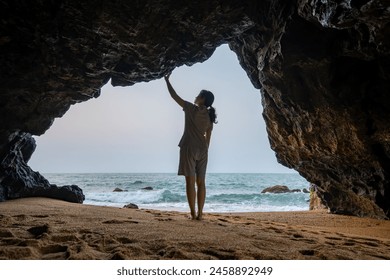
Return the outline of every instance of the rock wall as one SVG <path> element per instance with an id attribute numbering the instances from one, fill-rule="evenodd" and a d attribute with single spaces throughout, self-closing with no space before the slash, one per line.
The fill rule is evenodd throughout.
<path id="1" fill-rule="evenodd" d="M 127 86 L 139 82 L 157 79 L 183 64 L 190 65 L 207 60 L 220 44 L 227 43 L 237 55 L 240 63 L 255 87 L 261 89 L 265 118 L 271 146 L 275 151 L 279 162 L 294 169 L 317 186 L 317 194 L 331 212 L 372 217 L 390 217 L 390 189 L 389 182 L 390 158 L 389 37 L 389 12 L 385 1 L 321 1 L 311 0 L 283 1 L 279 0 L 169 1 L 103 1 L 99 0 L 71 1 L 40 0 L 32 1 L 0 1 L 0 70 L 0 199 L 19 198 L 23 192 L 44 185 L 46 190 L 39 195 L 48 195 L 50 189 L 62 189 L 50 185 L 44 178 L 27 167 L 28 154 L 24 144 L 14 144 L 16 138 L 31 142 L 31 135 L 41 135 L 50 127 L 54 119 L 63 115 L 71 105 L 99 96 L 100 88 L 111 79 L 114 86 Z M 82 192 L 74 186 L 63 189 L 76 195 L 74 201 L 82 201 Z M 17 156 L 12 169 L 7 159 Z"/>

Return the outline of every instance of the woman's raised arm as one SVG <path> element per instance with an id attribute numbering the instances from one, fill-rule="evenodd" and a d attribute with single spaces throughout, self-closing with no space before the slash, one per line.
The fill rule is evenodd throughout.
<path id="1" fill-rule="evenodd" d="M 164 78 L 166 82 L 168 90 L 172 98 L 182 107 L 184 106 L 184 101 L 176 92 L 172 86 L 169 80 L 169 78 L 171 74 L 167 74 L 169 75 L 164 76 Z"/>

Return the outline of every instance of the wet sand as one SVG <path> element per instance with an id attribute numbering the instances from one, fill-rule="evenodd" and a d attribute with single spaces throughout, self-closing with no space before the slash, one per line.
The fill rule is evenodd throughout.
<path id="1" fill-rule="evenodd" d="M 0 203 L 0 259 L 390 259 L 390 221 L 361 218 L 327 214 L 323 211 L 298 212 L 244 213 L 206 213 L 203 221 L 192 221 L 187 218 L 187 214 L 179 212 L 142 209 L 130 209 L 73 204 L 57 200 L 42 198 L 28 198 Z"/>

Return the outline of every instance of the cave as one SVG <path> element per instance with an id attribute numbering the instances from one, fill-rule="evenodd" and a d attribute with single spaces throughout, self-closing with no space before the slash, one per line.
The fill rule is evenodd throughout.
<path id="1" fill-rule="evenodd" d="M 380 218 L 390 218 L 390 87 L 389 60 L 390 17 L 386 1 L 334 1 L 306 0 L 284 1 L 279 0 L 176 1 L 123 1 L 69 1 L 40 0 L 33 3 L 29 1 L 0 1 L 1 20 L 0 25 L 1 96 L 0 102 L 0 201 L 31 196 L 44 196 L 82 203 L 84 198 L 82 190 L 75 185 L 61 186 L 53 185 L 27 164 L 35 148 L 34 135 L 41 135 L 49 129 L 54 119 L 63 116 L 71 105 L 98 97 L 102 86 L 110 80 L 113 86 L 127 86 L 160 78 L 182 65 L 190 65 L 207 60 L 220 44 L 227 44 L 236 54 L 254 87 L 261 91 L 268 137 L 280 163 L 296 170 L 311 183 L 317 185 L 316 193 L 331 213 Z"/>

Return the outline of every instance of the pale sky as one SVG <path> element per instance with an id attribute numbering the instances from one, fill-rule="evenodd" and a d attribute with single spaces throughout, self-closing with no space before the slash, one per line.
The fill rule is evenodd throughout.
<path id="1" fill-rule="evenodd" d="M 32 168 L 43 173 L 62 172 L 68 173 L 103 172 L 177 172 L 179 153 L 178 144 L 184 129 L 184 112 L 169 96 L 164 80 L 161 79 L 147 83 L 142 83 L 129 87 L 113 87 L 109 84 L 105 85 L 99 98 L 74 105 L 61 119 L 56 119 L 52 127 L 42 136 L 36 138 L 38 146 L 30 162 Z M 184 99 L 192 102 L 201 89 L 211 90 L 215 96 L 214 106 L 217 111 L 219 123 L 214 126 L 209 152 L 208 172 L 269 173 L 289 172 L 293 171 L 277 163 L 274 152 L 270 148 L 262 115 L 262 111 L 260 91 L 254 88 L 246 74 L 239 64 L 236 56 L 226 44 L 217 49 L 211 58 L 203 63 L 198 63 L 190 67 L 184 66 L 174 70 L 170 79 L 178 94 Z"/>

